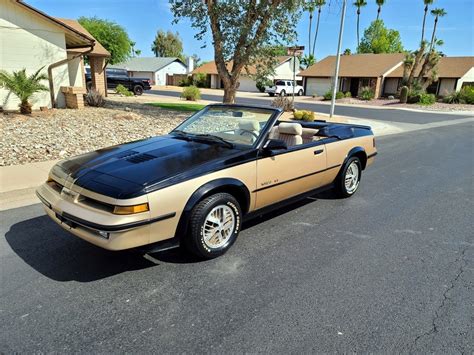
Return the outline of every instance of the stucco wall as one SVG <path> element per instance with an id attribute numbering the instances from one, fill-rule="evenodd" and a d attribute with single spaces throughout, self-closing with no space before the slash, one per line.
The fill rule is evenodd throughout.
<path id="1" fill-rule="evenodd" d="M 46 74 L 49 65 L 67 57 L 65 41 L 65 36 L 61 29 L 41 18 L 28 12 L 19 6 L 8 0 L 0 0 L 0 68 L 9 72 L 16 71 L 26 68 L 27 74 L 31 74 L 42 67 Z M 68 68 L 66 64 L 53 70 L 55 93 L 58 107 L 65 107 L 64 95 L 60 92 L 60 86 L 70 86 Z M 17 109 L 19 101 L 14 95 L 9 95 L 8 91 L 0 88 L 0 105 L 7 109 Z M 33 108 L 37 109 L 41 106 L 51 107 L 50 96 L 49 92 L 41 92 L 32 97 Z M 43 82 L 48 87 L 48 81 Z"/>
<path id="2" fill-rule="evenodd" d="M 280 65 L 275 68 L 275 73 L 274 77 L 271 77 L 272 80 L 277 79 L 282 79 L 293 80 L 293 59 L 290 60 Z M 295 71 L 297 75 L 300 71 L 299 66 L 300 64 L 298 59 L 296 58 L 295 68 L 297 69 Z M 296 80 L 302 80 L 301 76 L 296 76 Z"/>
<path id="3" fill-rule="evenodd" d="M 166 75 L 169 74 L 171 75 L 176 74 L 186 74 L 187 70 L 186 66 L 182 64 L 179 62 L 173 62 L 163 68 L 155 73 L 155 84 L 158 85 L 166 85 Z"/>
<path id="4" fill-rule="evenodd" d="M 456 87 L 456 91 L 460 90 L 462 88 L 462 84 L 465 82 L 474 82 L 474 67 L 473 67 L 461 78 L 459 79 L 457 84 Z"/>
<path id="5" fill-rule="evenodd" d="M 82 67 L 82 57 L 78 57 L 68 62 L 67 68 L 68 66 L 69 84 L 69 85 L 75 87 L 84 87 L 84 71 Z M 68 54 L 68 59 L 74 58 L 74 54 Z"/>

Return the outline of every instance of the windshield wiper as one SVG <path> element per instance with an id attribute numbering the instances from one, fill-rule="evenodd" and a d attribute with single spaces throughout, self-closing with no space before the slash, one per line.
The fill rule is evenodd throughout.
<path id="1" fill-rule="evenodd" d="M 177 138 L 182 138 L 188 141 L 191 141 L 192 139 L 187 132 L 180 130 L 174 130 L 169 133 L 173 133 L 177 135 L 179 137 Z"/>
<path id="2" fill-rule="evenodd" d="M 218 136 L 209 134 L 195 134 L 196 137 L 201 138 L 217 141 L 221 143 L 222 143 L 230 148 L 234 148 L 234 144 Z"/>

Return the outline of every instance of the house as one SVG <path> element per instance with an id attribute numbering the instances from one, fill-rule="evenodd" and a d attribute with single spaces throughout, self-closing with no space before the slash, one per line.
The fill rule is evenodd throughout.
<path id="1" fill-rule="evenodd" d="M 427 92 L 432 93 L 438 96 L 446 96 L 454 91 L 458 91 L 465 85 L 474 85 L 474 56 L 466 56 L 464 57 L 444 57 L 440 58 L 437 68 L 437 74 L 438 80 L 433 82 L 427 89 Z M 388 95 L 397 93 L 401 85 L 403 74 L 403 64 L 387 75 L 385 82 L 384 95 Z"/>
<path id="2" fill-rule="evenodd" d="M 385 78 L 396 69 L 403 65 L 404 53 L 397 53 L 395 54 L 365 54 L 345 55 L 341 56 L 339 74 L 339 82 L 338 91 L 347 92 L 351 92 L 352 96 L 357 96 L 363 87 L 372 87 L 376 97 L 382 96 Z M 304 79 L 305 92 L 307 95 L 322 96 L 331 89 L 335 68 L 336 60 L 336 56 L 329 56 L 318 62 L 299 73 Z"/>
<path id="3" fill-rule="evenodd" d="M 137 77 L 149 79 L 153 85 L 167 85 L 167 77 L 176 74 L 184 74 L 188 73 L 188 68 L 178 57 L 135 57 L 126 62 L 110 66 L 110 68 L 117 68 L 126 69 L 131 77 Z"/>
<path id="4" fill-rule="evenodd" d="M 277 56 L 277 63 L 274 69 L 275 74 L 269 77 L 270 80 L 293 80 L 294 75 L 300 70 L 300 64 L 297 56 L 294 64 L 292 56 Z M 223 88 L 223 85 L 219 77 L 217 70 L 216 63 L 213 61 L 204 64 L 193 71 L 192 74 L 194 75 L 202 73 L 207 75 L 210 88 Z M 255 80 L 251 77 L 257 73 L 257 69 L 255 65 L 252 65 L 243 70 L 239 80 L 239 86 L 238 91 L 258 92 Z M 231 69 L 232 61 L 231 61 L 227 63 L 227 67 Z M 301 80 L 301 76 L 296 76 L 296 80 Z"/>
<path id="5" fill-rule="evenodd" d="M 95 88 L 105 94 L 105 78 L 104 71 L 106 59 L 110 55 L 77 21 L 54 18 L 20 0 L 0 0 L 0 69 L 10 72 L 26 69 L 27 74 L 31 74 L 42 68 L 49 78 L 49 92 L 41 92 L 34 95 L 32 104 L 34 109 L 42 107 L 79 107 L 83 105 L 82 96 L 85 90 L 83 63 L 83 56 L 88 55 L 93 73 L 93 84 Z M 0 106 L 7 110 L 17 110 L 19 101 L 5 89 L 0 89 Z"/>

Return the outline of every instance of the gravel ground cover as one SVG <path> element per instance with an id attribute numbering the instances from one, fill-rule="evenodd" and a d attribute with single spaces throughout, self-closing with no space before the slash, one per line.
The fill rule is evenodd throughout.
<path id="1" fill-rule="evenodd" d="M 474 105 L 464 104 L 449 104 L 441 102 L 437 102 L 432 105 L 405 104 L 401 104 L 398 99 L 376 99 L 368 101 L 360 100 L 356 98 L 344 98 L 336 101 L 336 106 L 339 102 L 339 104 L 351 104 L 356 105 L 375 106 L 391 108 L 407 108 L 423 110 L 430 111 L 442 111 L 446 112 L 465 111 L 474 111 Z M 322 97 L 310 98 L 311 101 L 319 101 L 330 104 L 330 101 L 323 101 Z"/>
<path id="2" fill-rule="evenodd" d="M 65 158 L 108 146 L 167 133 L 192 113 L 172 111 L 146 105 L 126 102 L 107 101 L 106 106 L 101 108 L 87 107 L 81 110 L 61 109 L 56 109 L 43 112 L 35 112 L 31 115 L 23 115 L 12 113 L 0 113 L 0 129 L 2 133 L 0 137 L 0 166 L 14 165 Z"/>

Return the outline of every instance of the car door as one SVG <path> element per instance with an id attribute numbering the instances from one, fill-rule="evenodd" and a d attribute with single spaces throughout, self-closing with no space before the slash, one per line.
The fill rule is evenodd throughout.
<path id="1" fill-rule="evenodd" d="M 299 146 L 291 147 L 286 150 L 275 151 L 270 153 L 261 151 L 257 161 L 256 204 L 256 209 L 264 207 L 297 195 L 314 189 L 326 184 L 325 174 L 326 164 L 326 150 L 324 144 L 316 142 Z"/>

